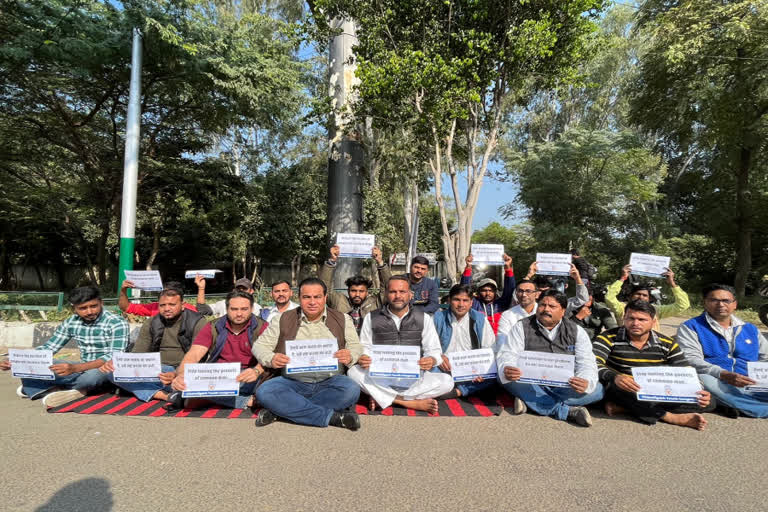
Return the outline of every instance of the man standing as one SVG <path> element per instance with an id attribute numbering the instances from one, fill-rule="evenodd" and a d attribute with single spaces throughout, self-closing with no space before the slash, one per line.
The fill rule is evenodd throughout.
<path id="1" fill-rule="evenodd" d="M 181 362 L 172 383 L 173 389 L 178 392 L 171 395 L 171 401 L 176 408 L 196 408 L 212 402 L 232 408 L 243 409 L 254 405 L 254 388 L 259 377 L 264 371 L 252 353 L 252 346 L 267 325 L 265 321 L 253 314 L 253 295 L 244 291 L 234 290 L 226 296 L 227 314 L 219 318 L 213 323 L 206 324 L 197 336 Z M 212 397 L 201 399 L 187 399 L 185 404 L 180 394 L 187 388 L 184 379 L 184 365 L 201 362 L 210 363 L 241 363 L 241 373 L 236 377 L 240 385 L 238 396 Z"/>
<path id="2" fill-rule="evenodd" d="M 125 280 L 122 284 L 118 301 L 118 306 L 123 312 L 134 315 L 151 317 L 157 315 L 159 311 L 159 307 L 158 302 L 142 303 L 132 303 L 127 295 L 127 289 L 136 287 L 132 281 Z M 170 289 L 177 290 L 183 297 L 183 286 L 180 282 L 174 281 L 170 281 L 164 284 L 164 289 Z M 204 282 L 202 287 L 198 283 L 198 290 L 197 301 L 203 303 L 205 299 Z M 184 301 L 183 308 L 196 312 L 198 308 Z"/>
<path id="3" fill-rule="evenodd" d="M 253 348 L 253 353 L 264 368 L 271 368 L 282 372 L 281 376 L 272 378 L 263 383 L 256 391 L 256 399 L 263 407 L 256 421 L 257 426 L 267 425 L 280 417 L 299 424 L 323 427 L 331 425 L 354 430 L 360 429 L 360 420 L 357 413 L 344 411 L 358 401 L 360 391 L 358 386 L 343 373 L 356 363 L 362 351 L 358 336 L 351 319 L 346 315 L 326 307 L 327 289 L 322 280 L 315 278 L 306 278 L 299 286 L 300 307 L 283 313 L 269 325 Z M 336 370 L 303 373 L 288 375 L 284 369 L 291 360 L 286 354 L 286 340 L 334 339 L 338 342 L 338 350 L 333 355 L 338 361 Z"/>
<path id="4" fill-rule="evenodd" d="M 352 318 L 358 335 L 362 326 L 362 319 L 370 312 L 381 307 L 384 303 L 380 295 L 370 295 L 369 290 L 373 283 L 362 275 L 358 275 L 348 278 L 345 282 L 347 289 L 347 295 L 332 290 L 334 274 L 340 251 L 339 246 L 335 245 L 330 249 L 330 257 L 321 268 L 318 277 L 325 283 L 329 290 L 328 297 L 328 304 L 331 308 L 347 314 Z M 377 263 L 380 283 L 384 287 L 390 276 L 389 268 L 385 265 L 379 248 L 374 246 L 372 255 Z"/>
<path id="5" fill-rule="evenodd" d="M 423 256 L 417 256 L 412 259 L 410 267 L 410 272 L 405 275 L 409 283 L 412 297 L 410 305 L 420 310 L 425 313 L 433 313 L 439 309 L 439 291 L 437 283 L 432 279 L 426 277 L 429 270 L 429 260 Z"/>
<path id="6" fill-rule="evenodd" d="M 409 278 L 403 275 L 391 276 L 387 286 L 388 304 L 364 317 L 360 338 L 365 353 L 360 357 L 358 366 L 350 368 L 349 375 L 371 398 L 371 410 L 378 404 L 381 408 L 387 408 L 393 403 L 412 409 L 436 413 L 438 408 L 436 398 L 453 390 L 453 380 L 450 375 L 429 371 L 442 362 L 442 354 L 439 339 L 433 323 L 421 308 L 410 306 L 412 295 Z M 421 371 L 419 379 L 396 379 L 371 377 L 369 370 L 371 362 L 372 345 L 388 345 L 420 346 L 422 356 L 418 362 Z"/>
<path id="7" fill-rule="evenodd" d="M 271 307 L 266 307 L 261 310 L 261 318 L 267 322 L 271 323 L 275 317 L 279 314 L 298 308 L 300 306 L 292 301 L 293 292 L 290 283 L 284 279 L 271 284 L 271 296 L 275 304 Z"/>
<path id="8" fill-rule="evenodd" d="M 704 288 L 703 293 L 705 311 L 699 316 L 691 319 L 682 324 L 677 331 L 677 340 L 690 363 L 696 368 L 700 379 L 705 388 L 713 394 L 719 403 L 732 409 L 728 411 L 731 416 L 736 417 L 741 414 L 751 417 L 768 418 L 768 393 L 753 393 L 746 387 L 757 383 L 748 376 L 747 363 L 753 361 L 768 361 L 768 343 L 755 325 L 745 322 L 734 315 L 738 305 L 733 287 L 719 284 L 711 284 Z"/>
<path id="9" fill-rule="evenodd" d="M 221 300 L 209 305 L 205 303 L 205 277 L 198 274 L 194 280 L 199 290 L 203 290 L 202 297 L 199 292 L 196 305 L 198 312 L 205 316 L 215 316 L 219 318 L 227 314 L 227 309 L 226 300 Z M 246 292 L 253 295 L 255 290 L 250 280 L 246 278 L 240 278 L 234 284 L 233 290 Z M 252 313 L 258 316 L 261 312 L 261 306 L 254 301 L 252 308 Z"/>
<path id="10" fill-rule="evenodd" d="M 567 297 L 556 290 L 548 290 L 539 296 L 536 314 L 520 321 L 513 326 L 508 337 L 499 341 L 497 356 L 499 379 L 505 389 L 515 397 L 514 414 L 523 414 L 529 407 L 540 415 L 550 416 L 560 420 L 568 420 L 585 427 L 592 426 L 592 419 L 584 405 L 598 401 L 602 398 L 603 388 L 597 381 L 597 368 L 590 341 L 583 329 L 564 318 L 567 306 Z M 524 351 L 543 352 L 575 355 L 575 374 L 568 382 L 570 387 L 564 388 L 518 382 L 524 373 L 517 367 L 519 355 Z"/>
<path id="11" fill-rule="evenodd" d="M 162 290 L 158 298 L 158 314 L 147 320 L 142 326 L 135 344 L 129 347 L 129 351 L 139 353 L 160 352 L 161 371 L 156 382 L 115 382 L 113 374 L 114 368 L 111 361 L 101 369 L 115 385 L 135 395 L 138 399 L 146 402 L 153 399 L 167 400 L 171 391 L 171 383 L 176 375 L 176 369 L 190 348 L 194 340 L 207 323 L 204 317 L 198 313 L 185 308 L 182 291 L 175 287 Z"/>
<path id="12" fill-rule="evenodd" d="M 665 305 L 654 305 L 657 313 L 654 322 L 653 329 L 658 331 L 660 327 L 658 322 L 661 318 L 673 316 L 689 308 L 690 306 L 688 295 L 677 285 L 674 279 L 674 273 L 671 269 L 667 269 L 667 272 L 663 276 L 671 288 L 674 299 L 674 303 Z M 622 269 L 621 277 L 607 288 L 605 302 L 614 314 L 618 323 L 621 324 L 624 310 L 624 303 L 618 300 L 618 295 L 624 283 L 629 277 L 631 273 L 631 265 L 625 265 Z M 651 288 L 646 285 L 634 285 L 630 292 L 628 301 L 641 300 L 653 303 L 653 299 L 651 295 Z"/>
<path id="13" fill-rule="evenodd" d="M 684 354 L 677 343 L 672 339 L 652 330 L 656 310 L 647 301 L 630 301 L 625 308 L 622 327 L 612 329 L 598 336 L 593 342 L 593 350 L 597 362 L 599 379 L 605 389 L 605 411 L 610 417 L 623 412 L 627 412 L 644 423 L 652 425 L 659 420 L 672 424 L 702 430 L 706 427 L 707 421 L 700 413 L 715 408 L 710 406 L 710 393 L 704 390 L 699 393 L 698 404 L 688 404 L 642 401 L 638 400 L 636 393 L 641 389 L 632 377 L 632 367 L 665 366 L 689 366 Z"/>
<path id="14" fill-rule="evenodd" d="M 91 390 L 108 383 L 106 375 L 99 371 L 100 367 L 110 360 L 113 352 L 123 351 L 129 340 L 129 327 L 127 322 L 121 317 L 103 309 L 103 305 L 99 290 L 91 285 L 74 289 L 69 296 L 69 300 L 73 307 L 75 314 L 63 321 L 56 329 L 52 337 L 43 345 L 35 348 L 39 350 L 50 350 L 55 354 L 71 339 L 75 340 L 80 351 L 82 362 L 59 361 L 54 363 L 50 368 L 55 375 L 54 380 L 23 378 L 17 392 L 19 396 L 35 399 L 45 395 L 42 401 L 44 406 L 55 407 L 84 396 Z M 0 370 L 11 370 L 11 363 L 6 360 L 0 363 Z M 44 395 L 53 388 L 57 388 L 62 390 Z"/>
<path id="15" fill-rule="evenodd" d="M 504 289 L 501 297 L 497 297 L 497 284 L 493 279 L 487 278 L 481 280 L 477 285 L 477 297 L 472 299 L 472 308 L 485 314 L 493 329 L 495 335 L 498 331 L 499 321 L 503 312 L 509 308 L 512 302 L 515 288 L 515 282 L 514 271 L 512 265 L 512 258 L 504 253 Z M 473 257 L 470 253 L 465 259 L 466 265 L 460 284 L 472 286 L 472 267 Z"/>
<path id="16" fill-rule="evenodd" d="M 439 369 L 450 375 L 451 371 L 450 361 L 446 354 L 483 348 L 493 348 L 495 341 L 495 336 L 487 316 L 471 307 L 472 301 L 470 288 L 466 285 L 456 284 L 449 291 L 449 309 L 436 312 L 433 319 L 440 341 L 443 354 Z M 481 377 L 477 377 L 473 381 L 456 383 L 454 390 L 438 398 L 446 399 L 472 395 L 495 385 L 495 380 L 485 380 Z"/>

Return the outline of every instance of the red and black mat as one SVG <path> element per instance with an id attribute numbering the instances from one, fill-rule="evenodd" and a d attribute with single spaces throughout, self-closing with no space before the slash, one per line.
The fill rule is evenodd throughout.
<path id="1" fill-rule="evenodd" d="M 105 394 L 93 395 L 56 407 L 47 409 L 49 413 L 105 414 L 127 416 L 217 418 L 237 418 L 252 419 L 256 416 L 249 410 L 222 408 L 213 406 L 205 409 L 183 409 L 178 411 L 168 412 L 162 406 L 165 402 L 157 400 L 142 402 L 134 397 L 127 397 L 106 393 Z M 438 401 L 438 411 L 435 415 L 396 406 L 370 411 L 363 403 L 367 403 L 367 397 L 356 405 L 356 413 L 364 415 L 441 417 L 451 416 L 460 417 L 486 417 L 499 415 L 503 408 L 512 408 L 512 398 L 504 393 L 497 395 L 484 395 Z"/>

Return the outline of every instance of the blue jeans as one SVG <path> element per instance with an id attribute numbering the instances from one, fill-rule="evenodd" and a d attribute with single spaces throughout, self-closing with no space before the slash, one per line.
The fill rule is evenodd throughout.
<path id="1" fill-rule="evenodd" d="M 257 382 L 242 383 L 240 384 L 239 393 L 237 396 L 214 397 L 205 397 L 207 400 L 223 406 L 235 409 L 246 409 L 249 400 L 253 394 L 253 390 L 256 383 Z"/>
<path id="2" fill-rule="evenodd" d="M 278 416 L 298 424 L 327 427 L 334 411 L 346 409 L 356 403 L 359 397 L 360 389 L 356 383 L 346 376 L 342 375 L 337 375 L 317 383 L 306 383 L 294 379 L 282 377 L 276 377 L 267 381 L 259 387 L 256 393 L 256 398 L 261 405 Z"/>
<path id="3" fill-rule="evenodd" d="M 160 381 L 152 382 L 115 382 L 114 379 L 113 373 L 109 372 L 107 375 L 110 381 L 119 387 L 135 395 L 140 400 L 147 403 L 157 391 L 163 391 L 167 393 L 171 392 L 171 385 L 165 386 Z M 164 373 L 175 371 L 175 367 L 168 365 L 161 365 L 161 372 Z"/>
<path id="4" fill-rule="evenodd" d="M 478 382 L 466 381 L 455 383 L 455 388 L 461 392 L 461 396 L 464 397 L 481 392 L 482 391 L 491 388 L 496 385 L 496 380 L 492 378 L 488 380 L 486 377 L 482 382 Z"/>
<path id="5" fill-rule="evenodd" d="M 708 374 L 699 374 L 699 378 L 705 389 L 711 393 L 716 399 L 719 402 L 736 409 L 747 416 L 758 418 L 768 418 L 768 393 L 763 392 L 759 393 L 748 392 L 743 388 L 733 386 L 722 381 L 718 378 Z"/>
<path id="6" fill-rule="evenodd" d="M 75 389 L 86 393 L 92 389 L 97 388 L 109 383 L 108 374 L 102 373 L 97 367 L 83 372 L 78 372 L 65 376 L 55 376 L 54 380 L 48 380 L 29 378 L 22 378 L 21 381 L 23 388 L 23 392 L 31 399 L 36 398 L 46 391 L 54 387 L 65 389 Z M 68 361 L 55 361 L 55 364 L 65 363 L 78 364 L 74 362 Z"/>
<path id="7" fill-rule="evenodd" d="M 510 394 L 523 400 L 530 409 L 543 416 L 550 416 L 560 420 L 566 420 L 571 406 L 582 406 L 602 400 L 604 391 L 602 385 L 598 382 L 594 391 L 587 394 L 578 393 L 570 387 L 565 388 L 544 386 L 535 384 L 528 384 L 512 381 L 502 385 Z"/>

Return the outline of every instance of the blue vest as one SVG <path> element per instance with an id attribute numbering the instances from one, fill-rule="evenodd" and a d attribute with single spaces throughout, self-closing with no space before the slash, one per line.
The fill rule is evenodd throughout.
<path id="1" fill-rule="evenodd" d="M 733 352 L 731 355 L 729 344 L 724 337 L 711 328 L 704 314 L 689 320 L 683 323 L 694 331 L 697 335 L 702 347 L 704 358 L 708 363 L 719 366 L 725 370 L 747 375 L 747 361 L 758 361 L 759 349 L 758 329 L 752 324 L 746 323 L 742 326 L 735 339 Z"/>
<path id="2" fill-rule="evenodd" d="M 452 335 L 452 323 L 451 325 L 452 315 L 450 309 L 441 309 L 434 314 L 433 319 L 441 344 L 442 350 L 445 353 L 451 341 Z M 470 336 L 477 339 L 476 346 L 473 339 L 473 349 L 481 348 L 484 323 L 486 318 L 484 314 L 471 308 L 468 313 L 470 322 Z M 473 331 L 476 336 L 472 336 Z"/>
<path id="3" fill-rule="evenodd" d="M 209 363 L 216 362 L 220 356 L 226 343 L 230 331 L 225 327 L 229 317 L 225 315 L 216 320 L 214 325 L 216 336 L 213 346 L 210 350 L 208 359 L 204 362 Z M 252 346 L 254 339 L 254 332 L 259 335 L 263 326 L 267 323 L 252 314 L 250 323 L 248 326 L 248 340 Z"/>

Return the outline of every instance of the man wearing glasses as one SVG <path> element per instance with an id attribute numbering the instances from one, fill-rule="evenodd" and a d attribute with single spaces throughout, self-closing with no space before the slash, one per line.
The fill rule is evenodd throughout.
<path id="1" fill-rule="evenodd" d="M 691 319 L 682 324 L 677 331 L 677 341 L 682 348 L 688 361 L 696 368 L 703 386 L 714 395 L 719 403 L 727 407 L 727 413 L 734 418 L 741 414 L 752 417 L 768 417 L 768 393 L 751 391 L 747 386 L 754 386 L 756 382 L 748 376 L 748 362 L 761 361 L 768 361 L 768 343 L 755 325 L 746 322 L 733 315 L 737 307 L 734 288 L 719 284 L 710 284 L 703 289 L 704 311 L 700 316 Z"/>

